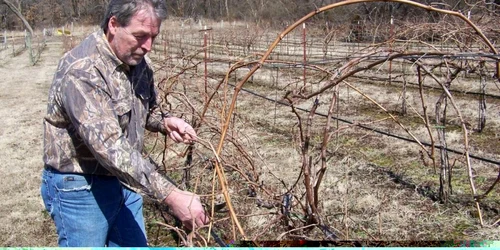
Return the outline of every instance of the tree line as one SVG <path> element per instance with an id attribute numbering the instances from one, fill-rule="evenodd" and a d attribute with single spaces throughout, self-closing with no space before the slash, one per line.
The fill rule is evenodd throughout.
<path id="1" fill-rule="evenodd" d="M 287 25 L 310 12 L 320 7 L 342 1 L 339 0 L 209 0 L 167 0 L 167 4 L 170 17 L 191 19 L 197 22 L 204 19 L 232 21 L 239 20 L 277 26 Z M 99 24 L 109 0 L 0 0 L 1 30 L 8 30 L 25 29 L 23 23 L 6 4 L 11 3 L 22 14 L 33 29 L 39 29 L 50 26 L 54 27 L 70 23 L 94 25 Z M 381 2 L 364 3 L 352 5 L 334 10 L 314 17 L 313 21 L 340 23 L 350 22 L 362 19 L 366 21 L 392 17 L 396 19 L 407 21 L 414 21 L 437 22 L 439 18 L 438 14 L 412 7 L 406 4 L 379 1 Z M 500 11 L 500 0 L 414 0 L 417 2 L 441 8 L 475 14 L 488 15 L 498 15 Z"/>

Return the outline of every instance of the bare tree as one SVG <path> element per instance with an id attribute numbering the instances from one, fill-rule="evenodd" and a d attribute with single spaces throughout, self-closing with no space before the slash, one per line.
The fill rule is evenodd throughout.
<path id="1" fill-rule="evenodd" d="M 79 3 L 78 5 L 79 1 L 75 0 L 73 0 L 71 1 L 72 5 L 73 13 L 74 17 L 75 17 L 79 18 L 80 16 Z"/>
<path id="2" fill-rule="evenodd" d="M 31 26 L 26 19 L 22 14 L 18 8 L 14 4 L 7 0 L 0 0 L 0 3 L 2 3 L 8 6 L 9 9 L 19 17 L 28 31 L 30 36 L 34 35 L 33 34 L 33 30 Z"/>

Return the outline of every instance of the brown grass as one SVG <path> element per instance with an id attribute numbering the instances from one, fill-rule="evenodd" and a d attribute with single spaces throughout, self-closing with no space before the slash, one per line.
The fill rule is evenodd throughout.
<path id="1" fill-rule="evenodd" d="M 329 226 L 342 240 L 374 241 L 411 240 L 494 240 L 500 232 L 497 226 L 480 227 L 470 194 L 464 162 L 462 156 L 450 154 L 450 162 L 454 162 L 454 192 L 450 204 L 441 204 L 436 200 L 438 178 L 428 158 L 421 158 L 419 146 L 358 128 L 339 123 L 339 132 L 333 134 L 328 146 L 327 170 L 321 185 L 318 209 L 324 224 Z M 242 91 L 239 96 L 229 135 L 220 156 L 228 183 L 228 188 L 239 219 L 249 239 L 268 240 L 325 239 L 325 234 L 316 227 L 305 227 L 304 192 L 297 118 L 288 107 L 280 106 Z M 29 59 L 25 52 L 13 58 L 7 50 L 1 51 L 2 61 L 0 73 L 6 77 L 0 84 L 1 115 L 0 128 L 0 159 L 5 160 L 0 170 L 5 184 L 0 187 L 1 213 L 0 240 L 2 246 L 55 246 L 57 240 L 53 224 L 43 209 L 39 195 L 42 137 L 41 121 L 45 112 L 46 96 L 57 62 L 67 44 L 57 37 L 53 37 L 37 66 L 29 67 Z M 158 83 L 173 87 L 170 91 L 167 99 L 174 114 L 199 122 L 199 114 L 203 109 L 204 92 L 203 63 L 173 79 L 173 73 L 193 65 L 202 59 L 200 43 L 201 35 L 197 28 L 168 23 L 165 39 L 170 39 L 165 55 L 161 38 L 151 56 L 157 68 Z M 205 203 L 212 205 L 212 197 L 221 195 L 221 187 L 214 175 L 215 156 L 211 146 L 217 145 L 220 137 L 221 111 L 234 91 L 231 87 L 219 88 L 198 131 L 201 141 L 195 145 L 191 170 L 190 189 L 202 195 Z M 268 45 L 268 39 L 275 39 L 275 32 L 249 27 L 262 35 L 253 41 L 244 26 L 233 27 L 229 25 L 219 37 L 212 33 L 212 58 L 252 60 Z M 351 89 L 341 85 L 339 109 L 334 115 L 402 135 L 402 130 L 383 112 Z M 244 87 L 274 99 L 282 100 L 286 92 L 302 84 L 301 69 L 280 69 L 277 77 L 275 69 L 262 68 Z M 387 74 L 386 67 L 365 75 L 365 79 L 352 78 L 348 80 L 397 115 L 401 99 L 400 85 L 395 82 L 390 85 L 382 80 L 367 77 Z M 163 144 L 163 138 L 151 133 L 148 137 L 148 151 L 158 164 L 165 160 L 165 172 L 177 182 L 181 182 L 185 166 L 185 145 Z M 482 133 L 470 132 L 471 153 L 494 159 L 498 153 L 498 121 L 499 101 L 488 98 L 488 116 L 487 129 Z M 176 245 L 174 234 L 155 222 L 174 222 L 152 202 L 148 201 L 145 215 L 148 222 L 148 236 L 152 246 Z M 409 116 L 397 116 L 417 137 L 427 140 L 428 135 L 414 109 L 421 113 L 421 106 L 417 88 L 408 89 Z M 214 214 L 214 224 L 220 236 L 228 243 L 233 239 L 242 240 L 230 219 L 226 207 Z M 490 186 L 498 174 L 498 170 L 494 165 L 472 160 L 480 193 Z M 319 170 L 319 148 L 326 119 L 314 116 L 311 142 L 314 171 Z M 499 194 L 495 189 L 481 204 L 487 226 L 499 219 Z M 476 122 L 477 100 L 469 95 L 457 94 L 457 104 L 473 128 Z M 228 62 L 209 64 L 209 90 L 213 92 L 229 68 Z M 454 120 L 450 118 L 450 129 L 447 133 L 449 146 L 462 150 L 462 135 Z M 285 220 L 280 211 L 280 204 L 284 193 L 290 190 L 294 197 L 290 216 Z M 431 110 L 441 91 L 426 89 L 425 97 Z M 328 51 L 344 54 L 355 48 L 338 42 Z M 478 81 L 474 78 L 460 78 L 458 89 L 467 90 Z M 330 93 L 321 96 L 318 111 L 326 114 Z M 242 46 L 252 42 L 252 49 L 240 54 L 236 53 L 240 49 L 232 39 L 237 39 Z M 206 244 L 200 238 L 208 238 L 205 228 L 193 240 L 195 246 Z M 310 110 L 313 100 L 300 100 L 297 106 Z M 239 69 L 237 75 L 230 74 L 231 83 L 245 74 L 248 69 Z M 495 95 L 500 92 L 493 84 L 488 90 Z M 307 86 L 314 91 L 322 83 Z M 248 195 L 253 188 L 257 196 Z M 300 56 L 301 50 L 297 48 L 294 53 Z M 166 147 L 166 159 L 161 158 Z M 283 45 L 280 50 L 292 49 Z M 305 121 L 307 113 L 300 113 Z M 332 131 L 338 128 L 334 121 Z M 216 245 L 212 239 L 207 245 Z"/>
<path id="2" fill-rule="evenodd" d="M 453 180 L 454 193 L 449 204 L 441 204 L 438 200 L 438 176 L 427 156 L 421 157 L 421 150 L 417 145 L 384 136 L 340 123 L 340 131 L 333 136 L 328 147 L 327 173 L 321 185 L 319 211 L 324 222 L 336 230 L 341 239 L 360 240 L 420 240 L 495 239 L 498 229 L 490 226 L 480 229 L 467 180 L 466 164 L 460 155 L 450 154 L 450 161 L 453 165 Z M 242 143 L 247 153 L 252 156 L 258 179 L 257 198 L 246 195 L 248 186 L 256 185 L 244 177 L 250 166 L 239 158 L 240 153 L 227 143 L 221 155 L 226 172 L 230 192 L 249 239 L 325 239 L 325 235 L 316 228 L 304 228 L 304 190 L 297 119 L 290 108 L 275 104 L 245 92 L 240 92 L 229 133 Z M 382 78 L 387 76 L 387 64 L 347 80 L 390 111 L 419 139 L 429 142 L 429 136 L 420 117 L 422 112 L 414 71 L 405 68 L 405 80 L 414 84 L 407 89 L 408 116 L 401 115 L 401 81 L 395 81 L 390 85 Z M 401 135 L 406 134 L 388 115 L 353 90 L 342 85 L 340 89 L 340 103 L 336 115 L 352 121 L 368 124 L 377 129 Z M 301 86 L 302 69 L 280 69 L 277 76 L 276 69 L 263 67 L 243 86 L 249 90 L 272 99 L 284 101 L 285 92 Z M 477 105 L 476 97 L 462 93 L 473 90 L 478 79 L 468 75 L 453 83 L 452 87 L 461 93 L 454 92 L 457 105 L 471 128 L 476 127 Z M 216 94 L 206 119 L 199 129 L 202 138 L 217 145 L 220 131 L 208 130 L 205 123 L 221 127 L 220 114 L 233 93 L 233 89 L 224 87 Z M 186 86 L 178 89 L 186 92 L 196 111 L 202 110 L 203 81 L 203 63 L 195 71 L 173 80 L 174 86 Z M 229 69 L 229 64 L 215 59 L 230 58 L 234 53 L 219 49 L 219 44 L 211 44 L 209 70 L 209 90 L 214 91 Z M 493 183 L 499 172 L 494 166 L 473 159 L 472 166 L 478 175 L 475 179 L 480 194 Z M 492 132 L 475 133 L 471 130 L 469 134 L 472 154 L 494 159 L 498 148 L 487 146 L 485 139 Z M 448 108 L 447 141 L 451 148 L 463 151 L 463 136 L 454 110 Z M 293 215 L 286 226 L 279 207 L 268 209 L 262 207 L 262 200 L 277 204 L 290 188 L 294 194 Z M 487 226 L 498 218 L 498 194 L 494 192 L 480 203 Z M 315 162 L 319 161 L 318 149 L 325 120 L 317 115 L 314 119 L 311 141 L 311 159 Z M 424 90 L 426 103 L 432 123 L 434 118 L 434 105 L 441 92 L 436 84 L 428 78 L 424 85 L 432 87 Z M 183 40 L 169 39 L 169 60 L 174 59 L 180 46 L 194 50 L 198 37 Z M 223 30 L 213 30 L 210 36 L 219 43 L 228 37 L 246 37 L 235 28 Z M 216 227 L 223 228 L 226 239 L 230 240 L 235 229 L 228 223 L 228 213 L 217 214 Z M 322 83 L 313 84 L 322 76 L 310 70 L 306 92 L 317 90 Z M 266 43 L 261 37 L 274 37 L 264 34 L 252 44 L 255 55 L 263 52 Z M 488 98 L 488 118 L 499 112 L 497 98 Z M 367 44 L 350 47 L 337 43 L 331 51 L 345 53 L 361 48 Z M 330 96 L 328 92 L 321 96 L 318 112 L 326 114 Z M 246 73 L 246 69 L 240 69 L 229 75 L 229 82 L 234 83 Z M 199 193 L 210 194 L 212 182 L 200 181 Z M 301 49 L 293 48 L 286 60 L 301 60 Z M 210 157 L 212 153 L 201 145 L 196 147 L 197 156 Z M 296 106 L 310 110 L 313 100 L 297 100 Z M 193 176 L 212 176 L 208 169 L 202 170 L 194 169 Z M 498 127 L 497 119 L 488 119 L 489 130 Z M 394 63 L 394 74 L 402 74 L 401 65 Z M 184 104 L 168 100 L 181 111 Z M 499 88 L 493 87 L 487 93 L 497 95 Z M 161 51 L 155 59 L 161 63 L 163 56 Z M 177 32 L 173 25 L 168 27 L 168 32 Z M 314 163 L 313 172 L 319 170 L 319 163 Z M 299 44 L 300 38 L 292 36 L 291 40 Z M 185 35 L 195 30 L 183 29 Z M 250 53 L 245 61 L 254 60 Z M 301 113 L 304 124 L 307 113 Z M 272 54 L 274 59 L 286 57 Z M 178 66 L 184 58 L 178 56 Z M 498 141 L 496 136 L 492 142 L 496 145 Z M 196 58 L 202 60 L 202 52 Z"/>

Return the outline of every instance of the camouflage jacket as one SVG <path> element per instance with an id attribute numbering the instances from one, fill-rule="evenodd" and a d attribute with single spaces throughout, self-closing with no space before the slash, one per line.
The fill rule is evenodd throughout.
<path id="1" fill-rule="evenodd" d="M 169 194 L 174 187 L 168 180 L 157 172 L 153 164 L 142 156 L 145 129 L 155 132 L 163 132 L 162 117 L 156 104 L 156 92 L 154 87 L 152 70 L 145 60 L 135 66 L 126 66 L 113 53 L 101 29 L 90 35 L 76 47 L 64 55 L 60 61 L 49 92 L 47 115 L 44 119 L 44 154 L 43 158 L 45 165 L 66 173 L 82 173 L 102 175 L 114 175 L 123 183 L 131 187 L 140 189 L 147 194 L 162 200 Z"/>

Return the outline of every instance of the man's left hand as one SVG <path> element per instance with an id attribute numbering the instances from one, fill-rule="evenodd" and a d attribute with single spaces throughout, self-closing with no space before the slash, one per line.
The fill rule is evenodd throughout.
<path id="1" fill-rule="evenodd" d="M 169 136 L 173 141 L 177 143 L 182 142 L 186 144 L 190 144 L 196 141 L 197 136 L 195 131 L 191 125 L 186 122 L 182 119 L 177 117 L 169 117 L 164 119 L 163 118 L 164 125 L 168 132 Z"/>

